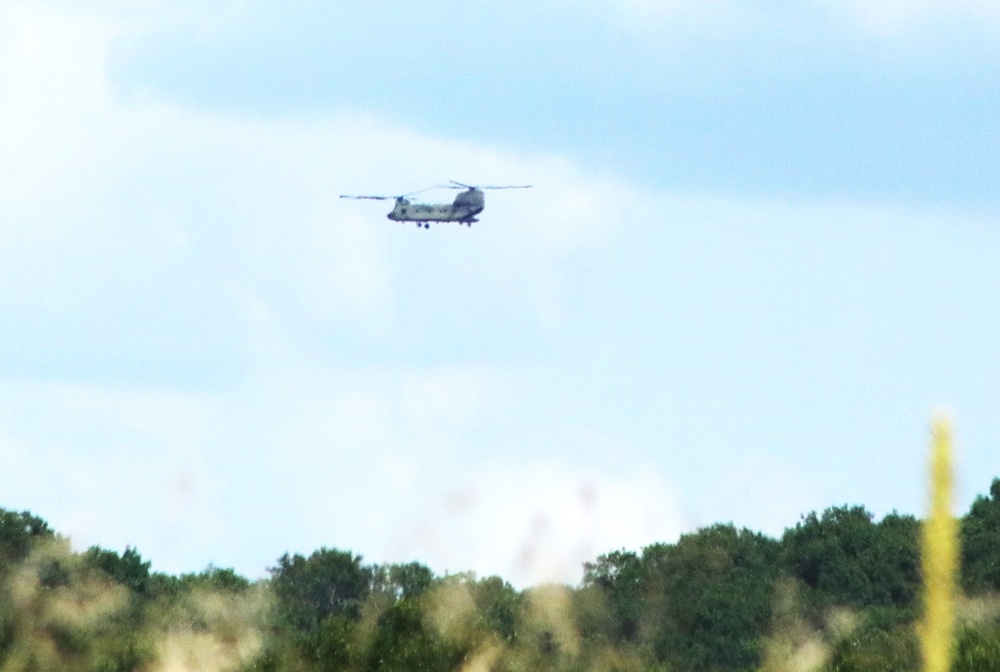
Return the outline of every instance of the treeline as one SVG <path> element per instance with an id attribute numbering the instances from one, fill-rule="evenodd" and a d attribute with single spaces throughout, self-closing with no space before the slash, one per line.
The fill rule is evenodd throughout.
<path id="1" fill-rule="evenodd" d="M 422 564 L 370 564 L 352 552 L 326 548 L 279 558 L 265 580 L 251 581 L 230 570 L 211 567 L 200 573 L 176 576 L 155 572 L 135 548 L 120 553 L 96 547 L 78 554 L 37 515 L 0 510 L 0 672 L 67 670 L 102 672 L 204 670 L 362 672 L 731 672 L 792 670 L 908 672 L 920 669 L 916 629 L 920 613 L 919 520 L 893 512 L 877 522 L 864 508 L 844 506 L 806 515 L 778 539 L 722 523 L 704 528 L 671 542 L 606 553 L 587 565 L 580 586 L 542 586 L 518 591 L 500 577 L 479 578 L 471 574 L 438 576 Z M 1000 670 L 1000 557 L 1000 482 L 998 478 L 961 519 L 963 599 L 955 650 L 957 672 Z"/>

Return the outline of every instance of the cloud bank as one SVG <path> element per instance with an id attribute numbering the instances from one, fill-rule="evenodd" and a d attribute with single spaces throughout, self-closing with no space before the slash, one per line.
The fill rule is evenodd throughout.
<path id="1" fill-rule="evenodd" d="M 9 467 L 0 474 L 3 507 L 34 510 L 84 545 L 136 546 L 165 571 L 194 571 L 211 562 L 257 576 L 281 554 L 337 545 L 378 560 L 425 560 L 437 570 L 499 572 L 520 581 L 575 580 L 588 554 L 667 539 L 694 523 L 726 520 L 779 532 L 806 509 L 842 499 L 867 502 L 878 512 L 922 501 L 920 479 L 898 477 L 921 436 L 925 409 L 945 397 L 964 410 L 975 474 L 1000 471 L 987 437 L 995 435 L 997 350 L 984 334 L 997 334 L 998 242 L 992 220 L 913 206 L 739 198 L 636 187 L 568 154 L 419 131 L 390 114 L 359 108 L 280 114 L 200 104 L 152 87 L 125 87 L 115 65 L 123 41 L 148 38 L 152 23 L 173 22 L 199 39 L 219 34 L 194 5 L 179 5 L 175 15 L 154 4 L 145 19 L 125 4 L 105 3 L 98 14 L 76 4 L 5 3 L 0 10 L 0 192 L 0 311 L 0 448 Z M 423 232 L 384 220 L 384 204 L 340 201 L 339 193 L 399 193 L 447 179 L 476 183 L 534 183 L 532 191 L 490 194 L 482 222 L 470 230 L 442 226 Z M 639 126 L 633 136 L 686 171 L 700 155 L 671 145 L 668 152 Z M 781 488 L 756 487 L 751 506 L 740 499 L 755 464 L 783 476 Z M 524 116 L 546 132 L 572 127 L 573 114 Z M 619 129 L 629 117 L 609 116 Z"/>

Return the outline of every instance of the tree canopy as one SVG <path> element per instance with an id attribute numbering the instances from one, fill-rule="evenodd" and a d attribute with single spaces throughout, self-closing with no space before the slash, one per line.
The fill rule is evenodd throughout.
<path id="1" fill-rule="evenodd" d="M 408 672 L 744 672 L 786 669 L 783 660 L 812 660 L 816 672 L 909 671 L 918 665 L 915 623 L 920 608 L 919 519 L 894 512 L 879 520 L 861 506 L 837 506 L 805 515 L 779 538 L 719 523 L 640 549 L 614 549 L 585 564 L 580 586 L 541 586 L 518 591 L 500 576 L 478 578 L 471 573 L 439 575 L 418 562 L 394 564 L 366 563 L 360 554 L 334 548 L 281 555 L 264 579 L 250 580 L 229 569 L 210 566 L 201 572 L 176 576 L 155 572 L 134 546 L 119 552 L 95 546 L 79 553 L 35 514 L 0 510 L 0 671 L 83 670 L 90 672 L 145 672 L 169 659 L 210 668 L 223 660 L 229 669 L 253 671 Z M 997 670 L 1000 663 L 1000 612 L 993 597 L 1000 588 L 1000 482 L 998 478 L 961 519 L 962 577 L 969 612 L 955 644 L 955 671 Z"/>

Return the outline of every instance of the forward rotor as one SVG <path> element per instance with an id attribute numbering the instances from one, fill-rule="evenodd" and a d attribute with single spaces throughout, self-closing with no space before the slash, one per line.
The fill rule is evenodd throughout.
<path id="1" fill-rule="evenodd" d="M 392 196 L 370 195 L 348 195 L 344 194 L 340 195 L 340 198 L 344 198 L 364 200 L 396 200 L 402 198 L 407 198 L 433 189 L 436 187 L 429 187 L 423 189 L 400 195 Z"/>

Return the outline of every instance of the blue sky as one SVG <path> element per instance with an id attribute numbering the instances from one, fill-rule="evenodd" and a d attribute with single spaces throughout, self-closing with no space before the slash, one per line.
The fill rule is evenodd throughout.
<path id="1" fill-rule="evenodd" d="M 499 573 L 518 583 L 579 579 L 579 562 L 618 547 L 637 548 L 713 522 L 728 521 L 776 534 L 809 510 L 847 503 L 919 513 L 923 506 L 922 466 L 931 412 L 948 408 L 958 425 L 962 509 L 999 474 L 1000 242 L 997 188 L 999 12 L 988 3 L 653 3 L 636 0 L 328 4 L 0 1 L 0 374 L 0 507 L 32 510 L 72 535 L 78 547 L 135 545 L 162 570 L 195 571 L 212 562 L 258 577 L 280 554 L 331 546 L 352 549 L 375 561 L 420 559 L 438 570 Z M 385 220 L 385 203 L 339 200 L 338 193 L 401 193 L 450 179 L 486 184 L 533 183 L 533 190 L 489 193 L 481 224 L 420 231 Z"/>
<path id="2" fill-rule="evenodd" d="M 630 11 L 630 2 L 585 3 L 439 2 L 331 6 L 321 2 L 300 3 L 286 12 L 258 2 L 240 11 L 220 11 L 197 32 L 184 24 L 136 40 L 120 51 L 116 66 L 124 87 L 150 88 L 195 105 L 243 114 L 320 114 L 333 108 L 378 113 L 435 134 L 564 153 L 603 163 L 651 186 L 732 193 L 945 201 L 950 203 L 996 205 L 990 190 L 997 166 L 996 24 L 958 8 L 892 16 L 890 9 L 850 9 L 850 3 L 704 3 L 704 8 Z M 866 13 L 887 12 L 887 26 L 865 25 Z"/>

